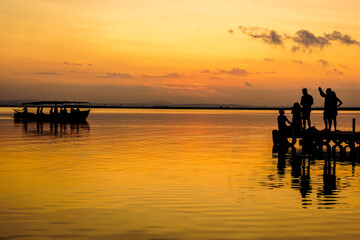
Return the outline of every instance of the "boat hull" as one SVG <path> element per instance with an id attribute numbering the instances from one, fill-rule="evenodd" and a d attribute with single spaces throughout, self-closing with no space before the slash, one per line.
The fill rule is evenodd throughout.
<path id="1" fill-rule="evenodd" d="M 86 120 L 89 114 L 90 110 L 85 110 L 87 111 L 82 111 L 63 114 L 37 114 L 31 113 L 15 112 L 13 117 L 15 121 L 24 121 L 28 122 L 32 121 L 51 122 L 59 122 L 78 123 L 82 123 L 86 122 Z"/>

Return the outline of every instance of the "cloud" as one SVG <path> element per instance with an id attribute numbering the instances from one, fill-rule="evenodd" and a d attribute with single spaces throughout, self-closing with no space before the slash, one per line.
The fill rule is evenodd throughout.
<path id="1" fill-rule="evenodd" d="M 341 64 L 338 65 L 341 67 L 346 69 L 350 69 L 346 66 Z"/>
<path id="2" fill-rule="evenodd" d="M 352 39 L 352 37 L 346 34 L 344 35 L 341 33 L 337 31 L 333 31 L 333 32 L 329 34 L 325 34 L 326 38 L 330 40 L 336 41 L 340 41 L 342 44 L 351 45 L 356 45 L 360 46 L 360 42 L 356 40 Z"/>
<path id="3" fill-rule="evenodd" d="M 264 58 L 264 61 L 273 62 L 274 60 L 270 58 Z"/>
<path id="4" fill-rule="evenodd" d="M 322 49 L 324 47 L 328 45 L 330 45 L 330 41 L 326 38 L 321 36 L 316 36 L 312 33 L 306 30 L 300 30 L 295 33 L 295 36 L 289 38 L 297 45 L 292 46 L 291 50 L 295 52 L 301 49 L 318 48 Z"/>
<path id="5" fill-rule="evenodd" d="M 323 65 L 324 66 L 330 65 L 329 64 L 329 62 L 325 60 L 321 59 L 320 58 L 317 62 Z"/>
<path id="6" fill-rule="evenodd" d="M 67 62 L 63 62 L 63 64 L 68 65 L 82 66 L 82 64 L 80 63 L 73 63 Z"/>
<path id="7" fill-rule="evenodd" d="M 177 78 L 181 77 L 181 75 L 177 73 L 168 73 L 170 74 L 161 75 L 155 76 L 157 75 L 141 75 L 142 77 L 147 78 Z"/>
<path id="8" fill-rule="evenodd" d="M 218 70 L 218 74 L 226 74 L 238 76 L 247 76 L 248 74 L 248 72 L 246 70 L 238 68 L 233 68 L 233 69 L 228 71 L 226 70 L 220 69 Z"/>
<path id="9" fill-rule="evenodd" d="M 210 71 L 206 69 L 202 71 L 199 72 L 202 73 L 211 73 L 211 71 Z"/>
<path id="10" fill-rule="evenodd" d="M 245 34 L 253 38 L 260 39 L 267 43 L 275 45 L 283 45 L 283 36 L 279 34 L 274 30 L 269 30 L 265 28 L 249 28 L 242 26 L 238 26 L 238 29 L 244 33 Z"/>
<path id="11" fill-rule="evenodd" d="M 209 94 L 214 95 L 212 94 L 217 94 L 219 93 L 215 90 L 207 87 L 207 84 L 191 83 L 193 84 L 162 84 L 152 85 L 152 87 L 167 89 L 176 91 L 185 92 L 197 92 L 202 95 L 203 94 L 207 95 Z"/>
<path id="12" fill-rule="evenodd" d="M 341 71 L 337 69 L 333 69 L 332 71 L 327 71 L 326 74 L 334 74 L 339 75 L 343 75 L 345 74 Z"/>
<path id="13" fill-rule="evenodd" d="M 246 82 L 244 82 L 246 86 L 252 87 L 253 85 L 251 83 L 244 81 Z"/>
<path id="14" fill-rule="evenodd" d="M 303 61 L 299 60 L 293 60 L 293 62 L 299 64 L 303 64 Z"/>
<path id="15" fill-rule="evenodd" d="M 332 33 L 326 33 L 318 36 L 313 33 L 309 31 L 304 29 L 297 31 L 294 35 L 290 35 L 265 28 L 257 27 L 249 27 L 239 26 L 238 29 L 245 34 L 255 39 L 260 39 L 266 43 L 273 45 L 277 45 L 282 46 L 289 48 L 293 52 L 303 51 L 312 52 L 313 49 L 322 49 L 326 47 L 331 46 L 332 42 L 336 41 L 346 45 L 355 45 L 360 46 L 360 42 L 354 39 L 350 36 L 337 31 L 333 31 Z"/>
<path id="16" fill-rule="evenodd" d="M 234 34 L 234 30 L 233 29 L 229 29 L 228 31 L 230 34 Z"/>
<path id="17" fill-rule="evenodd" d="M 61 73 L 53 72 L 38 72 L 35 74 L 42 75 L 63 75 Z"/>
<path id="18" fill-rule="evenodd" d="M 123 73 L 111 72 L 106 72 L 105 74 L 107 75 L 99 76 L 95 76 L 98 78 L 133 78 L 133 76 L 127 73 Z"/>

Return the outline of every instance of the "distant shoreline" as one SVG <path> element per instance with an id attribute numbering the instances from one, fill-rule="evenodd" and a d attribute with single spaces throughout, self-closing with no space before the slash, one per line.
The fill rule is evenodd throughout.
<path id="1" fill-rule="evenodd" d="M 120 109 L 175 109 L 173 110 L 180 109 L 187 109 L 192 110 L 190 109 L 199 110 L 278 110 L 281 108 L 285 110 L 290 110 L 293 108 L 289 107 L 226 107 L 228 106 L 221 107 L 223 106 L 215 107 L 188 107 L 166 106 L 116 106 L 110 105 L 106 106 L 90 105 L 77 105 L 76 107 L 84 108 L 99 109 L 107 109 L 111 108 Z M 338 108 L 339 111 L 360 111 L 360 107 L 344 107 L 342 108 Z M 12 108 L 22 108 L 25 106 L 21 105 L 0 105 L 0 107 L 5 108 L 5 107 Z M 323 108 L 317 107 L 313 108 L 311 109 L 313 110 L 323 110 Z M 36 107 L 35 105 L 34 108 Z"/>

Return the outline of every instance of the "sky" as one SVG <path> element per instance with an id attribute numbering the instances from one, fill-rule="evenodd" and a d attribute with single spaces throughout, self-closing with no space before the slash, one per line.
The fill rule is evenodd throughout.
<path id="1" fill-rule="evenodd" d="M 360 106 L 360 2 L 356 0 L 305 0 L 301 1 L 283 0 L 136 0 L 129 1 L 117 0 L 0 0 L 0 100 L 30 99 L 35 100 L 77 100 L 107 103 L 127 103 L 155 101 L 167 101 L 173 103 L 214 103 L 271 106 L 288 106 L 301 99 L 301 88 L 308 88 L 317 106 L 323 105 L 323 99 L 319 96 L 318 87 L 333 89 L 346 106 Z"/>

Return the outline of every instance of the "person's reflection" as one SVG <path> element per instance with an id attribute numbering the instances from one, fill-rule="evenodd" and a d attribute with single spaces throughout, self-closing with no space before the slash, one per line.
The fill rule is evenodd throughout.
<path id="1" fill-rule="evenodd" d="M 305 159 L 305 157 L 302 161 L 301 173 L 299 190 L 303 198 L 306 198 L 308 194 L 311 190 L 310 177 L 310 164 L 309 159 Z"/>
<path id="2" fill-rule="evenodd" d="M 56 122 L 54 122 L 54 131 L 53 132 L 54 136 L 57 136 L 58 134 L 58 123 Z"/>
<path id="3" fill-rule="evenodd" d="M 333 191 L 337 189 L 336 182 L 336 161 L 331 161 L 330 159 L 326 159 L 324 165 L 323 184 L 323 188 L 321 194 L 324 195 L 333 195 L 334 193 Z"/>
<path id="4" fill-rule="evenodd" d="M 284 176 L 285 172 L 286 164 L 286 151 L 281 150 L 279 149 L 278 153 L 278 157 L 277 172 L 279 176 Z"/>
<path id="5" fill-rule="evenodd" d="M 27 121 L 24 121 L 23 124 L 23 130 L 25 134 L 28 132 L 28 125 Z"/>
<path id="6" fill-rule="evenodd" d="M 300 182 L 299 179 L 301 175 L 302 158 L 299 156 L 293 156 L 290 163 L 291 163 L 291 178 L 292 176 L 291 183 L 291 187 L 294 188 L 298 189 L 299 187 Z"/>

